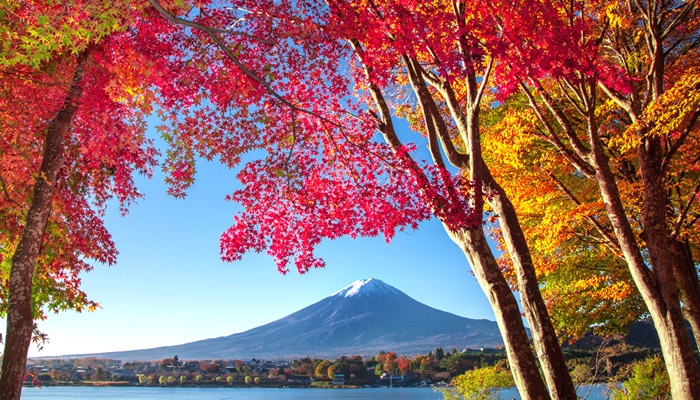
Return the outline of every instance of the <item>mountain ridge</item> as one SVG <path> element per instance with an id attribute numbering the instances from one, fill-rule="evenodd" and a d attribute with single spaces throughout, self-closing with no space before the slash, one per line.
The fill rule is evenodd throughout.
<path id="1" fill-rule="evenodd" d="M 483 319 L 479 320 L 466 318 L 430 307 L 413 299 L 399 290 L 377 279 L 370 278 L 356 281 L 330 296 L 282 318 L 243 332 L 176 345 L 137 350 L 73 355 L 62 357 L 94 357 L 119 359 L 123 361 L 158 360 L 176 355 L 183 360 L 264 358 L 262 359 L 289 359 L 308 356 L 319 357 L 330 357 L 344 355 L 373 355 L 382 350 L 393 351 L 408 355 L 426 353 L 434 348 L 497 347 L 503 344 L 496 322 Z"/>

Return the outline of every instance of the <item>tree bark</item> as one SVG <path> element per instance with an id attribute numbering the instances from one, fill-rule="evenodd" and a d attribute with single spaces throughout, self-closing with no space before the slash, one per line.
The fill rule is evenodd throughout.
<path id="1" fill-rule="evenodd" d="M 466 254 L 483 290 L 489 298 L 501 329 L 516 385 L 522 397 L 531 399 L 550 398 L 535 362 L 524 327 L 516 300 L 486 240 L 482 225 L 466 231 L 461 243 L 450 233 L 453 238 Z M 470 100 L 467 106 L 467 125 L 463 128 L 466 134 L 466 146 L 469 157 L 468 168 L 470 181 L 476 184 L 473 191 L 472 210 L 481 220 L 483 213 L 484 191 L 489 183 L 495 183 L 482 157 L 479 117 L 480 113 L 475 75 L 470 73 L 467 77 L 468 96 Z M 563 371 L 568 377 L 568 370 L 564 363 Z M 527 254 L 530 252 L 522 238 Z M 559 344 L 555 337 L 555 347 L 559 348 Z M 552 343 L 540 343 L 542 347 Z M 539 294 L 539 287 L 534 288 Z M 538 320 L 536 324 L 543 322 Z M 539 326 L 534 329 L 540 330 Z"/>
<path id="2" fill-rule="evenodd" d="M 492 253 L 480 224 L 473 228 L 454 231 L 443 221 L 444 227 L 451 238 L 464 252 L 482 289 L 487 296 L 493 309 L 503 338 L 512 373 L 519 392 L 523 399 L 551 399 L 542 378 L 529 342 L 517 302 Z M 427 180 L 411 157 L 401 152 L 402 145 L 394 129 L 389 108 L 378 85 L 370 84 L 369 89 L 378 110 L 378 130 L 382 133 L 387 144 L 409 164 L 416 174 L 421 175 L 423 182 Z M 472 123 L 466 128 L 467 118 L 460 118 L 468 143 L 469 165 L 460 165 L 461 168 L 467 167 L 472 181 L 479 182 L 484 165 L 482 160 L 478 126 L 478 108 L 474 108 L 468 120 Z M 429 135 L 434 142 L 440 128 L 439 113 L 431 113 L 432 106 L 428 91 L 420 89 L 424 87 L 415 64 L 412 64 L 413 70 L 408 71 L 414 90 L 421 101 L 421 108 Z M 483 205 L 483 199 L 478 189 L 474 199 L 476 212 L 479 216 Z M 438 155 L 433 147 L 431 154 L 440 167 L 444 167 Z M 357 41 L 351 43 L 362 60 L 362 49 Z M 404 60 L 409 68 L 411 61 L 407 56 Z M 370 76 L 370 69 L 365 66 L 365 72 Z"/>
<path id="3" fill-rule="evenodd" d="M 81 87 L 89 55 L 87 50 L 78 57 L 72 80 L 62 107 L 50 122 L 47 128 L 39 174 L 34 185 L 31 201 L 21 236 L 12 258 L 9 285 L 9 295 L 7 309 L 7 327 L 2 368 L 0 375 L 0 400 L 19 400 L 25 373 L 27 355 L 32 335 L 34 324 L 32 310 L 32 280 L 34 269 L 40 250 L 44 231 L 51 208 L 57 177 L 65 161 L 62 154 L 65 136 L 71 127 L 78 109 L 78 103 L 82 93 Z"/>
<path id="4" fill-rule="evenodd" d="M 456 232 L 451 230 L 445 225 L 445 229 L 451 238 L 464 252 L 482 289 L 487 296 L 494 312 L 504 343 L 511 370 L 517 388 L 523 400 L 550 399 L 549 394 L 540 374 L 535 357 L 530 346 L 517 302 L 495 259 L 486 239 L 481 226 Z"/>
<path id="5" fill-rule="evenodd" d="M 678 284 L 675 280 L 670 238 L 666 221 L 667 209 L 667 199 L 665 190 L 664 177 L 661 167 L 664 156 L 664 150 L 660 137 L 649 135 L 642 140 L 638 148 L 644 195 L 642 219 L 645 231 L 647 247 L 658 287 L 658 294 L 664 307 L 659 310 L 650 310 L 659 334 L 665 361 L 669 375 L 672 395 L 674 399 L 700 399 L 700 372 L 691 347 L 680 306 Z"/>
<path id="6" fill-rule="evenodd" d="M 502 233 L 508 248 L 516 273 L 522 302 L 526 317 L 529 323 L 534 345 L 543 373 L 553 399 L 563 399 L 574 400 L 578 398 L 563 355 L 559 341 L 540 291 L 535 269 L 526 240 L 517 216 L 515 209 L 502 188 L 493 178 L 485 165 L 483 169 L 484 184 L 490 196 L 488 202 L 499 217 Z"/>
<path id="7" fill-rule="evenodd" d="M 700 285 L 697 272 L 693 262 L 692 252 L 688 242 L 682 242 L 676 239 L 672 239 L 671 246 L 672 258 L 674 262 L 674 274 L 680 290 L 681 302 L 683 303 L 682 312 L 686 320 L 690 323 L 696 345 L 700 347 Z"/>
<path id="8" fill-rule="evenodd" d="M 646 304 L 658 333 L 666 366 L 669 374 L 672 397 L 676 400 L 700 399 L 700 373 L 692 352 L 688 335 L 683 322 L 678 295 L 678 286 L 673 273 L 666 221 L 666 201 L 660 165 L 660 158 L 655 153 L 660 150 L 660 143 L 654 143 L 654 138 L 644 138 L 638 149 L 644 189 L 644 208 L 642 220 L 647 238 L 647 245 L 653 269 L 649 269 L 643 258 L 630 224 L 625 213 L 620 194 L 609 164 L 609 160 L 597 135 L 591 134 L 592 163 L 596 171 L 595 177 L 607 212 L 634 281 Z"/>

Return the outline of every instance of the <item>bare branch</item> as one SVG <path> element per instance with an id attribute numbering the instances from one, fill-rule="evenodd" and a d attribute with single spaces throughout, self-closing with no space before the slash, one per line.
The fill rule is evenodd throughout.
<path id="1" fill-rule="evenodd" d="M 620 95 L 601 81 L 598 81 L 598 85 L 606 94 L 609 97 L 619 106 L 625 110 L 630 117 L 632 121 L 632 123 L 636 123 L 638 121 L 637 114 L 634 109 L 630 100 L 625 99 Z"/>
<path id="2" fill-rule="evenodd" d="M 438 138 L 451 164 L 460 169 L 466 168 L 468 164 L 468 158 L 466 155 L 459 153 L 455 147 L 447 127 L 431 94 L 423 78 L 430 75 L 424 71 L 416 60 L 404 56 L 403 59 L 407 69 L 410 82 L 418 98 L 424 117 L 430 141 Z M 432 159 L 441 161 L 441 156 L 436 142 L 430 144 L 435 149 L 431 149 Z M 444 163 L 438 165 L 444 166 Z"/>
<path id="3" fill-rule="evenodd" d="M 424 81 L 420 80 L 421 69 L 416 60 L 405 56 L 403 58 L 407 70 L 410 82 L 415 92 L 417 93 L 420 106 L 424 117 L 424 121 L 428 135 L 428 148 L 434 163 L 442 168 L 446 168 L 438 144 L 438 131 L 441 131 L 441 137 L 447 130 L 443 121 L 439 115 L 436 115 L 436 108 L 434 102 L 431 103 L 432 98 Z"/>
<path id="4" fill-rule="evenodd" d="M 537 86 L 540 97 L 563 130 L 571 145 L 575 153 L 583 160 L 587 160 L 590 153 L 590 149 L 586 148 L 576 134 L 574 127 L 566 116 L 554 103 L 552 99 L 547 92 L 535 78 L 530 80 Z"/>
<path id="5" fill-rule="evenodd" d="M 585 117 L 586 113 L 573 98 L 562 84 L 560 79 L 556 81 L 561 91 L 569 101 L 580 114 Z M 572 91 L 578 98 L 580 102 L 584 103 L 582 96 L 575 90 L 569 81 L 565 79 L 564 81 L 568 89 Z"/>
<path id="6" fill-rule="evenodd" d="M 463 114 L 458 101 L 452 88 L 448 83 L 441 80 L 432 73 L 421 69 L 423 78 L 442 95 L 446 102 L 453 119 L 457 124 L 462 136 L 462 140 L 466 140 L 466 116 Z M 461 153 L 457 150 L 450 135 L 446 132 L 439 131 L 441 143 L 450 163 L 457 168 L 466 170 L 469 166 L 469 155 Z"/>
<path id="7" fill-rule="evenodd" d="M 148 0 L 149 3 L 162 15 L 175 24 L 186 26 L 200 30 L 211 36 L 212 33 L 217 33 L 230 34 L 238 36 L 242 36 L 255 41 L 265 44 L 273 45 L 277 43 L 271 41 L 256 37 L 241 31 L 236 31 L 209 27 L 196 22 L 177 17 L 163 8 L 156 0 Z"/>
<path id="8" fill-rule="evenodd" d="M 692 0 L 686 4 L 684 9 L 667 27 L 661 35 L 660 38 L 663 39 L 667 36 L 680 25 L 695 7 L 697 0 Z"/>
<path id="9" fill-rule="evenodd" d="M 595 175 L 595 171 L 591 165 L 588 162 L 566 146 L 558 137 L 554 129 L 545 117 L 543 112 L 537 104 L 533 95 L 524 83 L 520 82 L 521 87 L 529 101 L 530 105 L 547 132 L 548 136 L 544 137 L 543 138 L 555 146 L 563 156 L 577 168 L 581 173 L 590 178 Z"/>
<path id="10" fill-rule="evenodd" d="M 365 75 L 369 82 L 369 89 L 379 113 L 378 117 L 381 122 L 378 125 L 378 129 L 382 134 L 386 142 L 390 147 L 395 155 L 399 156 L 402 162 L 406 163 L 408 171 L 416 180 L 421 192 L 426 193 L 429 182 L 428 178 L 410 154 L 403 150 L 403 146 L 395 131 L 388 105 L 379 87 L 370 81 L 371 71 L 366 64 L 362 62 L 363 50 L 358 40 L 351 40 L 350 42 L 363 68 Z M 436 210 L 443 206 L 439 204 L 435 204 L 430 207 Z"/>
<path id="11" fill-rule="evenodd" d="M 587 393 L 581 397 L 584 400 L 588 399 L 590 395 L 593 388 L 593 384 L 597 379 L 603 362 L 610 358 L 608 356 L 600 357 L 600 354 L 604 346 L 606 346 L 613 339 L 609 337 L 603 340 L 599 346 L 596 353 L 595 364 L 595 368 L 592 378 L 591 376 L 589 387 Z"/>
<path id="12" fill-rule="evenodd" d="M 494 63 L 494 58 L 490 56 L 487 66 L 486 71 L 484 72 L 480 86 L 473 102 L 473 107 L 479 107 L 480 102 L 483 96 L 486 86 L 487 86 Z"/>
<path id="13" fill-rule="evenodd" d="M 679 234 L 684 221 L 687 216 L 690 209 L 696 199 L 700 193 L 700 181 L 699 179 L 695 186 L 691 192 L 687 202 L 679 214 L 673 229 L 670 235 L 671 240 L 675 239 Z"/>

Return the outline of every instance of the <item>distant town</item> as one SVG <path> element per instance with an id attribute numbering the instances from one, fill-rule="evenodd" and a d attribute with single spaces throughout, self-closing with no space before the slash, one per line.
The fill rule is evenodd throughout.
<path id="1" fill-rule="evenodd" d="M 394 352 L 380 352 L 374 356 L 364 358 L 360 356 L 343 356 L 333 360 L 307 357 L 291 361 L 247 360 L 182 360 L 175 356 L 157 361 L 122 362 L 118 360 L 88 357 L 71 359 L 37 359 L 29 360 L 24 384 L 28 386 L 144 386 L 177 387 L 276 387 L 303 388 L 434 386 L 447 385 L 454 377 L 471 370 L 495 365 L 507 359 L 503 349 L 482 348 L 445 351 L 440 347 L 424 355 L 409 357 L 398 355 Z M 618 350 L 602 357 L 593 350 L 571 350 L 566 351 L 570 367 L 578 382 L 599 382 L 616 381 L 618 373 L 633 361 L 642 359 L 657 351 L 653 349 L 632 349 L 628 347 L 623 353 Z"/>
<path id="2" fill-rule="evenodd" d="M 119 360 L 92 358 L 29 360 L 24 385 L 66 386 L 75 385 L 106 386 L 178 386 L 191 387 L 222 386 L 244 387 L 249 386 L 272 387 L 328 387 L 411 386 L 443 385 L 453 377 L 472 369 L 494 365 L 507 357 L 501 349 L 468 349 L 445 352 L 441 347 L 427 354 L 411 358 L 398 355 L 394 352 L 381 352 L 375 356 L 364 358 L 360 356 L 340 357 L 334 360 L 302 358 L 294 361 L 240 360 L 181 360 L 176 356 L 158 361 L 128 362 L 123 363 Z"/>

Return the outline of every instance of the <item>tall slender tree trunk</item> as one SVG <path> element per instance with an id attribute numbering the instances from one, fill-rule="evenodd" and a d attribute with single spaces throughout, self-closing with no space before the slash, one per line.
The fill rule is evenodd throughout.
<path id="1" fill-rule="evenodd" d="M 518 284 L 525 315 L 529 323 L 534 345 L 538 359 L 551 394 L 552 398 L 574 400 L 578 398 L 563 355 L 559 341 L 540 291 L 535 269 L 526 240 L 513 205 L 500 185 L 495 181 L 484 165 L 484 184 L 491 195 L 488 202 L 499 217 L 502 233 L 517 275 Z"/>
<path id="2" fill-rule="evenodd" d="M 516 299 L 503 275 L 489 246 L 481 226 L 456 232 L 445 226 L 446 230 L 451 238 L 464 252 L 482 289 L 487 296 L 495 315 L 504 343 L 507 355 L 516 386 L 523 400 L 550 399 L 549 394 L 540 374 L 535 357 L 531 349 Z"/>
<path id="3" fill-rule="evenodd" d="M 646 136 L 641 142 L 638 148 L 644 195 L 642 220 L 645 230 L 647 247 L 656 278 L 660 299 L 664 307 L 652 314 L 657 326 L 671 385 L 671 392 L 674 399 L 700 399 L 700 371 L 693 354 L 680 306 L 678 285 L 674 273 L 670 237 L 666 221 L 667 209 L 667 200 L 663 174 L 661 167 L 664 156 L 664 151 L 660 136 Z"/>
<path id="4" fill-rule="evenodd" d="M 495 314 L 504 342 L 512 373 L 519 392 L 523 399 L 548 400 L 550 396 L 539 372 L 535 356 L 532 351 L 517 302 L 488 244 L 481 225 L 468 229 L 454 231 L 443 221 L 447 233 L 464 252 L 482 289 L 487 296 Z M 405 160 L 422 180 L 426 180 L 420 169 L 410 156 L 403 154 L 402 145 L 394 129 L 389 108 L 379 87 L 370 83 L 369 89 L 377 107 L 380 120 L 377 127 L 390 147 Z M 460 125 L 467 132 L 470 159 L 468 168 L 471 181 L 481 181 L 479 177 L 483 166 L 478 127 L 478 107 L 469 119 L 471 123 L 470 128 Z M 420 98 L 423 115 L 428 130 L 439 129 L 440 118 L 439 113 L 428 114 L 432 108 L 430 95 L 420 78 L 415 63 L 409 73 L 416 95 Z M 477 192 L 474 196 L 474 206 L 480 216 L 483 208 L 483 197 Z M 362 50 L 358 41 L 350 43 L 361 56 Z M 438 165 L 442 166 L 438 155 L 432 155 Z M 408 67 L 411 61 L 407 56 L 404 60 Z M 370 69 L 365 65 L 365 71 L 370 77 Z M 468 119 L 458 117 L 463 124 Z M 431 153 L 440 152 L 434 146 Z"/>
<path id="5" fill-rule="evenodd" d="M 671 393 L 674 400 L 700 400 L 700 373 L 692 352 L 688 335 L 683 322 L 678 295 L 678 286 L 673 273 L 666 222 L 665 194 L 661 170 L 656 164 L 659 160 L 658 155 L 652 154 L 658 151 L 653 138 L 644 138 L 638 150 L 644 186 L 644 204 L 643 221 L 651 264 L 653 268 L 649 269 L 642 256 L 631 226 L 625 213 L 621 198 L 601 142 L 597 136 L 591 135 L 592 160 L 596 173 L 596 179 L 607 212 L 633 279 L 643 298 L 659 335 L 663 354 L 671 385 Z"/>
<path id="6" fill-rule="evenodd" d="M 674 262 L 674 275 L 679 286 L 682 305 L 682 312 L 686 320 L 690 323 L 696 345 L 700 347 L 700 283 L 698 279 L 698 275 L 694 265 L 692 253 L 689 243 L 680 241 L 676 239 L 672 239 L 671 244 L 672 259 Z"/>
<path id="7" fill-rule="evenodd" d="M 469 158 L 470 181 L 478 183 L 475 193 L 477 203 L 486 199 L 499 216 L 499 220 L 516 272 L 519 290 L 527 319 L 529 323 L 537 356 L 552 397 L 563 400 L 576 400 L 577 396 L 561 348 L 538 285 L 534 264 L 514 207 L 503 190 L 493 177 L 482 156 L 479 120 L 480 111 L 478 103 L 472 103 L 467 106 L 466 126 L 460 129 L 465 133 Z M 468 78 L 471 96 L 476 93 L 476 81 L 473 75 Z M 485 197 L 480 191 L 482 186 L 487 192 Z M 480 215 L 482 208 L 477 206 L 475 209 Z M 488 256 L 494 257 L 489 248 Z"/>
<path id="8" fill-rule="evenodd" d="M 32 310 L 32 279 L 51 205 L 55 189 L 57 177 L 65 161 L 62 154 L 65 136 L 71 127 L 78 108 L 78 103 L 82 93 L 81 87 L 89 55 L 87 51 L 79 56 L 70 86 L 62 107 L 50 122 L 47 128 L 39 174 L 34 185 L 31 202 L 20 239 L 12 258 L 9 285 L 9 295 L 7 309 L 7 329 L 5 339 L 5 348 L 0 379 L 0 400 L 19 400 L 26 367 L 26 360 L 34 325 Z"/>
<path id="9" fill-rule="evenodd" d="M 483 290 L 489 297 L 499 322 L 509 358 L 516 362 L 517 368 L 513 368 L 514 380 L 523 398 L 550 398 L 549 394 L 540 374 L 534 359 L 515 298 L 501 271 L 485 238 L 482 226 L 466 231 L 461 243 L 450 233 L 454 241 L 460 246 L 467 256 Z M 476 82 L 474 74 L 467 77 L 471 102 L 467 106 L 467 125 L 463 128 L 466 134 L 466 146 L 469 157 L 469 179 L 476 183 L 472 205 L 476 214 L 482 218 L 485 195 L 483 191 L 490 184 L 496 184 L 483 160 L 480 133 L 479 105 L 476 99 Z M 539 343 L 540 348 L 552 344 L 560 351 L 558 342 L 554 336 L 554 343 Z M 562 357 L 562 372 L 568 376 L 568 371 Z M 537 325 L 535 329 L 540 331 L 541 319 L 531 321 Z M 539 293 L 533 267 L 534 290 Z M 529 250 L 522 237 L 525 250 L 529 256 Z M 510 247 L 511 252 L 523 250 Z M 533 289 L 530 283 L 526 290 Z M 529 302 L 533 299 L 525 295 Z M 545 307 L 544 313 L 549 315 Z M 549 361 L 545 356 L 545 362 Z M 531 308 L 529 304 L 526 309 Z"/>

